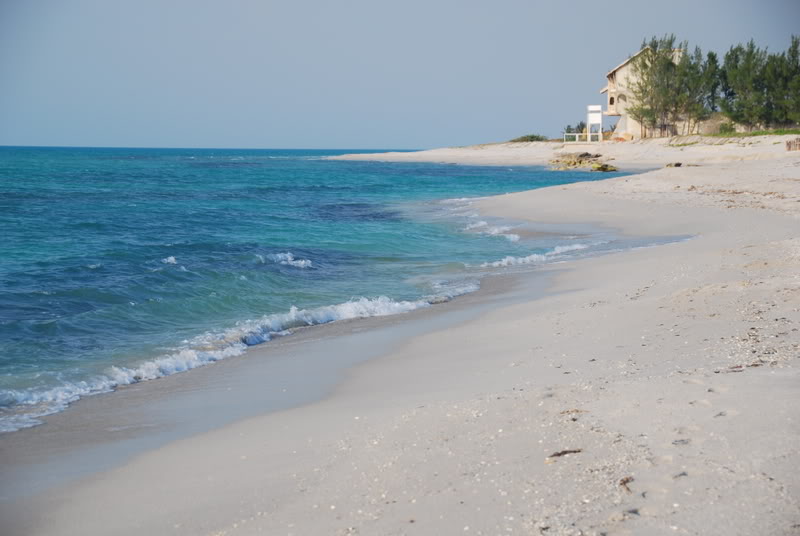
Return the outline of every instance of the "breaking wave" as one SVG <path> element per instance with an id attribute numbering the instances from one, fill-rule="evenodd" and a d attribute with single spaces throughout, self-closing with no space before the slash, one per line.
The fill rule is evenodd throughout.
<path id="1" fill-rule="evenodd" d="M 173 352 L 129 367 L 111 366 L 104 373 L 87 380 L 65 382 L 55 387 L 39 391 L 7 389 L 0 391 L 0 432 L 8 432 L 40 424 L 39 418 L 62 410 L 82 397 L 112 391 L 117 387 L 159 378 L 186 371 L 231 357 L 241 355 L 248 347 L 269 341 L 274 338 L 290 334 L 292 329 L 351 319 L 393 315 L 412 311 L 445 301 L 457 295 L 476 290 L 478 286 L 464 286 L 436 296 L 414 301 L 396 301 L 384 296 L 373 298 L 361 298 L 338 304 L 310 309 L 299 309 L 295 307 L 284 313 L 266 315 L 258 319 L 241 323 L 220 333 L 209 333 L 196 337 L 187 343 L 186 347 L 177 349 Z"/>

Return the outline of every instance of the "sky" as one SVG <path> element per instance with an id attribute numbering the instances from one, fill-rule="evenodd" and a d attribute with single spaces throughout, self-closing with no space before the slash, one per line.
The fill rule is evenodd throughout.
<path id="1" fill-rule="evenodd" d="M 587 104 L 605 104 L 599 91 L 605 84 L 605 73 L 638 50 L 643 38 L 669 33 L 721 56 L 731 45 L 751 39 L 773 51 L 787 49 L 792 33 L 800 34 L 800 0 L 618 0 L 614 1 L 464 0 L 0 0 L 0 145 L 257 148 L 423 148 L 503 141 L 531 132 L 557 137 L 565 126 L 584 119 Z"/>

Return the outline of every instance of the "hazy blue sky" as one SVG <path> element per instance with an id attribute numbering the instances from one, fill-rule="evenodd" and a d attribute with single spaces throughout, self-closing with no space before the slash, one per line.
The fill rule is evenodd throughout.
<path id="1" fill-rule="evenodd" d="M 0 0 L 0 145 L 58 145 L 178 147 L 415 148 L 505 140 L 531 131 L 556 136 L 564 125 L 583 119 L 586 104 L 603 103 L 598 91 L 605 83 L 604 73 L 638 49 L 643 37 L 672 32 L 696 45 L 723 53 L 733 44 L 751 39 L 775 51 L 787 48 L 792 32 L 800 33 L 800 0 L 541 1 L 535 0 L 338 0 L 228 0 Z"/>

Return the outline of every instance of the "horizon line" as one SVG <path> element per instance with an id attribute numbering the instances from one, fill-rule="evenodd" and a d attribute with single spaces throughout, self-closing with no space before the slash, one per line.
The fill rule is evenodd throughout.
<path id="1" fill-rule="evenodd" d="M 75 145 L 12 145 L 0 144 L 0 148 L 44 148 L 67 149 L 156 149 L 179 150 L 303 150 L 307 151 L 318 150 L 336 151 L 345 150 L 364 150 L 377 151 L 381 150 L 404 151 L 414 151 L 425 150 L 429 148 L 411 148 L 367 147 L 327 147 L 323 148 L 319 147 L 217 147 L 201 147 L 157 146 L 129 146 Z"/>

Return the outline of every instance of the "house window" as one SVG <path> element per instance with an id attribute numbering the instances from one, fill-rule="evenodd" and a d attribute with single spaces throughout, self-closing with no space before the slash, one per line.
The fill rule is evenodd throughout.
<path id="1" fill-rule="evenodd" d="M 626 96 L 624 94 L 620 94 L 618 97 L 618 100 L 621 102 L 626 102 L 627 100 Z"/>
<path id="2" fill-rule="evenodd" d="M 615 98 L 614 97 L 610 97 L 609 100 L 609 105 L 614 105 L 615 101 Z"/>

